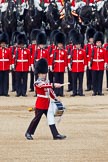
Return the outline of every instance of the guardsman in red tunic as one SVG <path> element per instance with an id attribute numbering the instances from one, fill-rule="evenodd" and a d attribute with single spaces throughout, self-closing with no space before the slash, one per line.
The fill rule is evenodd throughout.
<path id="1" fill-rule="evenodd" d="M 54 74 L 52 70 L 52 65 L 53 57 L 53 53 L 52 52 L 56 47 L 54 43 L 54 39 L 55 35 L 60 31 L 58 30 L 53 30 L 50 35 L 50 45 L 48 47 L 48 66 L 49 70 L 48 77 L 51 83 L 53 83 L 54 79 Z"/>
<path id="2" fill-rule="evenodd" d="M 105 43 L 103 47 L 106 49 L 107 61 L 106 76 L 106 80 L 107 84 L 106 85 L 108 91 L 108 37 L 107 39 L 107 43 Z"/>
<path id="3" fill-rule="evenodd" d="M 93 37 L 96 31 L 94 28 L 88 28 L 88 29 L 86 33 L 86 38 L 88 42 L 86 42 L 88 43 L 84 45 L 84 48 L 86 52 L 87 60 L 87 66 L 90 62 L 91 54 L 91 50 L 94 46 Z M 90 91 L 92 88 L 92 73 L 91 69 L 89 69 L 88 65 L 87 68 L 86 74 L 87 82 L 87 90 L 85 91 Z"/>
<path id="4" fill-rule="evenodd" d="M 29 140 L 33 140 L 32 134 L 33 136 L 34 134 L 34 133 L 38 125 L 43 114 L 47 117 L 47 114 L 50 103 L 50 97 L 55 100 L 57 100 L 57 98 L 55 94 L 54 93 L 52 85 L 46 78 L 47 78 L 48 68 L 48 64 L 46 59 L 42 58 L 37 62 L 35 69 L 35 74 L 37 75 L 37 79 L 34 85 L 36 90 L 37 96 L 36 102 L 35 105 L 35 116 L 34 118 L 31 122 L 29 126 L 25 135 L 25 137 Z M 54 140 L 61 139 L 63 139 L 67 137 L 63 135 L 60 135 L 58 132 L 55 124 L 50 124 L 52 125 L 49 125 Z M 60 84 L 57 85 L 59 86 L 55 85 L 58 87 L 60 87 Z"/>
<path id="5" fill-rule="evenodd" d="M 83 80 L 84 72 L 86 69 L 87 65 L 87 61 L 86 54 L 85 50 L 81 48 L 81 44 L 83 43 L 82 41 L 83 39 L 81 34 L 77 33 L 74 35 L 73 42 L 74 46 L 75 44 L 75 48 L 71 51 L 70 66 L 68 65 L 71 72 L 72 72 L 73 84 L 73 94 L 70 96 L 77 96 L 75 95 L 84 96 L 83 91 Z"/>
<path id="6" fill-rule="evenodd" d="M 37 48 L 35 52 L 36 53 L 33 53 L 31 61 L 31 66 L 35 65 L 34 66 L 35 68 L 36 63 L 39 59 L 44 58 L 48 61 L 48 50 L 44 47 L 46 47 L 47 38 L 45 33 L 43 32 L 41 32 L 37 35 L 36 40 L 37 44 Z M 34 79 L 37 80 L 37 78 Z"/>
<path id="7" fill-rule="evenodd" d="M 33 29 L 30 35 L 31 43 L 28 48 L 30 49 L 30 53 L 31 59 L 32 62 L 32 57 L 35 55 L 37 48 L 36 38 L 37 34 L 40 34 L 38 33 L 42 31 L 38 29 Z M 30 78 L 30 92 L 34 91 L 34 63 L 33 65 L 31 61 L 31 65 Z"/>
<path id="8" fill-rule="evenodd" d="M 11 63 L 12 59 L 10 51 L 10 49 L 5 46 L 8 44 L 8 37 L 6 33 L 2 33 L 1 35 L 0 33 L 0 96 L 10 96 L 8 95 L 9 85 L 9 70 L 11 70 Z"/>
<path id="9" fill-rule="evenodd" d="M 68 34 L 69 41 L 68 39 L 69 42 L 66 47 L 67 52 L 67 56 L 68 62 L 69 63 L 71 56 L 71 52 L 75 47 L 73 44 L 73 39 L 74 35 L 77 31 L 74 29 L 72 29 Z M 69 83 L 67 92 L 69 92 L 73 90 L 72 76 L 72 72 L 69 70 L 69 66 L 68 68 L 68 81 L 70 84 Z"/>
<path id="10" fill-rule="evenodd" d="M 64 82 L 64 72 L 68 71 L 67 70 L 67 53 L 64 47 L 65 47 L 65 37 L 64 33 L 60 32 L 58 32 L 55 36 L 55 45 L 57 46 L 55 50 L 53 50 L 53 58 L 52 67 L 54 74 L 54 82 L 57 83 L 63 84 Z M 62 87 L 59 89 L 55 88 L 54 90 L 57 96 L 61 96 L 62 97 L 64 96 L 63 87 Z"/>
<path id="11" fill-rule="evenodd" d="M 27 94 L 26 96 L 27 89 L 27 85 L 28 73 L 30 70 L 30 50 L 26 48 L 27 42 L 27 40 L 26 35 L 21 33 L 21 34 L 18 35 L 17 40 L 18 47 L 16 49 L 14 55 L 15 53 L 14 61 L 13 59 L 14 63 L 14 67 L 16 74 L 15 72 L 16 78 L 16 94 L 17 92 L 16 96 L 18 97 L 21 96 L 25 96 L 26 98 Z"/>
<path id="12" fill-rule="evenodd" d="M 13 60 L 15 55 L 14 54 L 15 50 L 17 47 L 17 37 L 20 33 L 17 31 L 15 31 L 12 35 L 12 46 L 10 46 L 10 50 L 12 55 L 12 60 Z M 16 79 L 15 75 L 14 66 L 12 65 L 13 66 L 12 69 L 12 92 L 16 91 Z"/>
<path id="13" fill-rule="evenodd" d="M 99 32 L 96 32 L 95 36 L 94 34 L 94 44 L 97 46 L 94 46 L 93 50 L 92 48 L 91 62 L 92 78 L 93 89 L 93 93 L 92 95 L 94 96 L 99 95 L 101 96 L 105 94 L 102 93 L 102 89 L 103 79 L 104 69 L 106 68 L 107 62 L 106 52 L 105 48 L 102 47 L 102 45 L 104 42 L 104 38 L 103 33 Z"/>

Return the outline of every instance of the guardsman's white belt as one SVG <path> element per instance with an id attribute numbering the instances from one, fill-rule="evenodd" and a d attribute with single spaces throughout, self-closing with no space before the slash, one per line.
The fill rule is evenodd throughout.
<path id="1" fill-rule="evenodd" d="M 48 98 L 49 98 L 49 96 L 37 94 L 37 97 Z"/>
<path id="2" fill-rule="evenodd" d="M 23 60 L 19 60 L 18 58 L 17 62 L 28 62 L 28 60 L 27 59 Z"/>
<path id="3" fill-rule="evenodd" d="M 104 61 L 104 59 L 93 59 L 94 62 L 100 62 Z"/>

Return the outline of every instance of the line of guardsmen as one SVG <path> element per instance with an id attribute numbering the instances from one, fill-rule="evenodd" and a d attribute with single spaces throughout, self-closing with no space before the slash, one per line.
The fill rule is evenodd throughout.
<path id="1" fill-rule="evenodd" d="M 72 91 L 71 96 L 79 95 L 80 96 L 84 96 L 83 89 L 83 81 L 84 73 L 86 70 L 87 78 L 87 91 L 93 90 L 93 96 L 98 95 L 103 95 L 102 91 L 103 79 L 104 70 L 106 70 L 106 76 L 107 89 L 108 87 L 108 72 L 107 68 L 108 62 L 108 42 L 104 44 L 104 35 L 100 32 L 96 32 L 94 28 L 88 28 L 86 34 L 86 38 L 88 43 L 83 46 L 83 38 L 81 34 L 74 29 L 69 32 L 68 37 L 68 44 L 66 44 L 66 37 L 64 33 L 58 30 L 52 31 L 50 37 L 50 45 L 47 45 L 47 37 L 44 31 L 38 29 L 34 29 L 31 33 L 31 44 L 28 45 L 28 41 L 26 36 L 24 33 L 14 32 L 12 36 L 12 46 L 8 46 L 8 36 L 5 32 L 0 34 L 0 96 L 9 96 L 8 92 L 9 90 L 9 73 L 11 69 L 12 75 L 12 91 L 16 91 L 16 97 L 22 96 L 26 96 L 27 90 L 28 72 L 30 72 L 30 91 L 34 91 L 34 81 L 38 78 L 34 78 L 34 74 L 36 62 L 41 58 L 45 58 L 48 62 L 49 70 L 49 78 L 50 82 L 54 82 L 64 84 L 64 73 L 67 72 L 68 76 L 68 81 L 71 83 L 68 87 L 68 91 Z M 62 86 L 59 90 L 55 88 L 54 90 L 57 96 L 64 97 L 64 90 Z"/>

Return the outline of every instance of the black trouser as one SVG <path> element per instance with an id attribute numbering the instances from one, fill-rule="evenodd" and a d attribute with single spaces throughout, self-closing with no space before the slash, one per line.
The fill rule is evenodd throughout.
<path id="1" fill-rule="evenodd" d="M 104 71 L 102 70 L 96 71 L 98 70 L 92 70 L 92 81 L 93 87 L 93 91 L 96 95 L 97 93 L 101 94 L 102 92 L 103 77 Z"/>
<path id="2" fill-rule="evenodd" d="M 15 91 L 16 89 L 16 80 L 15 71 L 12 71 L 12 91 Z"/>
<path id="3" fill-rule="evenodd" d="M 68 68 L 68 82 L 71 84 L 68 84 L 68 89 L 70 92 L 73 88 L 72 77 L 72 73 L 71 70 L 70 72 Z"/>
<path id="4" fill-rule="evenodd" d="M 47 112 L 48 110 L 35 109 L 35 117 L 34 118 L 31 122 L 27 130 L 27 133 L 31 134 L 32 135 L 33 135 L 38 125 L 43 114 L 45 114 L 46 118 L 47 116 Z M 53 125 L 49 125 L 51 132 L 54 138 L 55 136 L 56 138 L 56 136 L 58 133 L 57 129 L 54 123 Z"/>
<path id="5" fill-rule="evenodd" d="M 106 85 L 108 89 L 108 70 L 106 70 Z"/>
<path id="6" fill-rule="evenodd" d="M 54 83 L 58 83 L 63 84 L 64 82 L 64 72 L 54 72 Z M 54 88 L 54 91 L 57 96 L 63 96 L 63 89 L 64 91 L 63 86 L 60 88 Z"/>
<path id="7" fill-rule="evenodd" d="M 92 70 L 91 70 L 87 68 L 86 74 L 87 82 L 87 89 L 90 90 L 92 89 Z"/>
<path id="8" fill-rule="evenodd" d="M 30 73 L 30 90 L 33 91 L 34 91 L 34 72 L 32 70 Z"/>
<path id="9" fill-rule="evenodd" d="M 53 81 L 54 77 L 54 73 L 53 72 L 49 70 L 48 76 L 50 83 L 53 83 L 54 79 Z"/>
<path id="10" fill-rule="evenodd" d="M 77 94 L 77 91 L 79 95 L 82 95 L 83 93 L 83 80 L 84 72 L 74 72 L 72 73 L 73 77 L 73 94 Z"/>
<path id="11" fill-rule="evenodd" d="M 34 134 L 35 131 L 38 125 L 43 114 L 45 114 L 46 118 L 47 116 L 47 111 L 49 110 L 45 110 L 37 109 L 35 111 L 35 116 L 33 120 L 31 122 L 27 130 L 28 133 L 30 134 Z"/>
<path id="12" fill-rule="evenodd" d="M 9 71 L 7 70 L 5 71 L 0 71 L 0 95 L 8 95 L 9 85 Z"/>
<path id="13" fill-rule="evenodd" d="M 28 72 L 16 72 L 15 76 L 16 74 L 16 91 L 17 95 L 26 95 L 27 89 L 27 82 L 28 76 Z"/>

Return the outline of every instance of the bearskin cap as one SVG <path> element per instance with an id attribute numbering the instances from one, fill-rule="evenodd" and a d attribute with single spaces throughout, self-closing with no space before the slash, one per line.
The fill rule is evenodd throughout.
<path id="1" fill-rule="evenodd" d="M 52 45 L 55 41 L 55 35 L 59 32 L 61 32 L 57 29 L 55 30 L 53 30 L 50 35 L 50 42 Z"/>
<path id="2" fill-rule="evenodd" d="M 17 38 L 20 33 L 21 32 L 16 31 L 12 33 L 12 44 L 13 46 L 16 42 L 17 44 Z"/>
<path id="3" fill-rule="evenodd" d="M 58 43 L 62 43 L 65 47 L 66 39 L 66 37 L 64 33 L 62 32 L 58 32 L 57 34 L 56 32 L 55 39 L 55 45 L 58 45 Z"/>
<path id="4" fill-rule="evenodd" d="M 3 32 L 3 33 L 0 34 L 0 43 L 5 42 L 7 45 L 9 43 L 9 39 L 8 34 Z"/>
<path id="5" fill-rule="evenodd" d="M 27 38 L 25 34 L 26 33 L 20 33 L 17 37 L 17 43 L 20 44 L 26 44 L 27 46 Z"/>
<path id="6" fill-rule="evenodd" d="M 31 42 L 32 41 L 36 40 L 37 35 L 42 31 L 39 29 L 33 29 L 31 32 L 30 37 Z"/>
<path id="7" fill-rule="evenodd" d="M 89 39 L 94 37 L 94 35 L 96 32 L 96 30 L 95 29 L 91 27 L 91 28 L 88 29 L 86 33 L 86 39 L 89 40 Z"/>
<path id="8" fill-rule="evenodd" d="M 103 45 L 104 41 L 104 36 L 102 32 L 96 32 L 94 36 L 94 43 L 95 45 L 97 41 L 101 41 Z"/>
<path id="9" fill-rule="evenodd" d="M 83 42 L 83 36 L 79 33 L 78 32 L 74 34 L 73 39 L 73 43 L 74 45 L 81 44 L 82 46 Z"/>
<path id="10" fill-rule="evenodd" d="M 36 39 L 37 45 L 41 44 L 45 45 L 47 42 L 47 37 L 45 33 L 46 32 L 40 32 L 39 34 L 38 32 Z"/>
<path id="11" fill-rule="evenodd" d="M 35 73 L 36 75 L 40 73 L 42 74 L 46 74 L 48 71 L 48 64 L 46 59 L 45 58 L 41 58 L 40 60 L 36 62 L 35 70 L 34 74 Z"/>
<path id="12" fill-rule="evenodd" d="M 75 34 L 79 32 L 78 31 L 74 29 L 73 29 L 71 30 L 70 30 L 68 34 L 69 42 L 72 43 L 73 43 L 73 39 Z"/>

